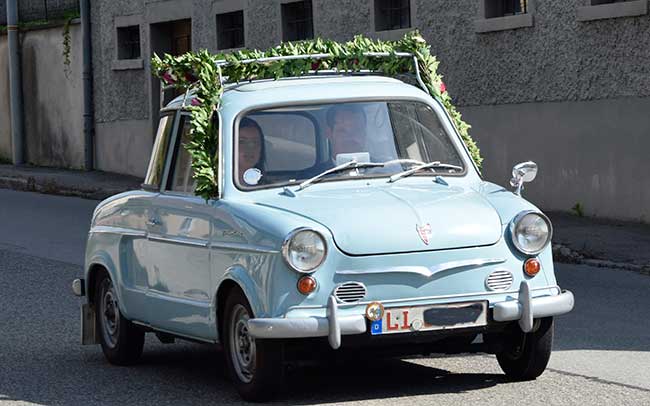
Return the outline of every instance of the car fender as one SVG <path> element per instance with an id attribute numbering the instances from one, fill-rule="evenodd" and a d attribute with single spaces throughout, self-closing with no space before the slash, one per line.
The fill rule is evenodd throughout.
<path id="1" fill-rule="evenodd" d="M 261 299 L 261 288 L 251 277 L 248 271 L 242 265 L 233 265 L 227 269 L 217 285 L 214 297 L 215 314 L 218 314 L 219 310 L 218 305 L 218 294 L 223 285 L 229 281 L 235 283 L 242 291 L 250 304 L 254 317 L 265 317 L 267 313 L 265 309 L 266 307 Z M 217 326 L 219 322 L 217 319 Z"/>
<path id="2" fill-rule="evenodd" d="M 118 272 L 114 262 L 109 253 L 105 251 L 96 251 L 87 261 L 85 278 L 86 284 L 86 291 L 89 292 L 94 289 L 94 285 L 96 278 L 96 267 L 99 266 L 105 269 L 108 273 L 115 286 L 116 293 L 118 297 L 118 305 L 122 314 L 126 314 L 123 308 L 123 302 L 121 284 Z M 90 303 L 90 296 L 87 297 Z"/>

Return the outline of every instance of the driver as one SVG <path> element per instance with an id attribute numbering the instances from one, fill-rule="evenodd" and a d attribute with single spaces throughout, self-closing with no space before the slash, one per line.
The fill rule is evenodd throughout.
<path id="1" fill-rule="evenodd" d="M 326 113 L 326 120 L 328 127 L 325 132 L 330 144 L 330 158 L 332 162 L 336 162 L 336 155 L 344 153 L 367 152 L 366 137 L 366 116 L 364 111 L 361 106 L 353 104 L 341 104 L 332 106 Z"/>

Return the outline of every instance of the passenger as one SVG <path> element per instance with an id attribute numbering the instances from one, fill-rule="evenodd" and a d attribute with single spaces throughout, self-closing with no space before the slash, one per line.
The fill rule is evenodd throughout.
<path id="1" fill-rule="evenodd" d="M 239 128 L 238 149 L 238 172 L 239 182 L 245 185 L 252 185 L 244 180 L 244 173 L 251 168 L 255 168 L 259 171 L 260 179 L 262 172 L 262 163 L 264 155 L 264 137 L 261 128 L 257 122 L 249 118 L 243 118 L 240 122 Z"/>

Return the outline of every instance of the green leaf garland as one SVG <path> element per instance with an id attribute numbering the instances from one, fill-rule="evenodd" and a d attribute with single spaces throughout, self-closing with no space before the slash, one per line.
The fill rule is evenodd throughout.
<path id="1" fill-rule="evenodd" d="M 234 82 L 307 75 L 310 71 L 337 70 L 342 72 L 375 71 L 390 76 L 415 72 L 412 58 L 399 57 L 395 54 L 399 52 L 411 53 L 417 60 L 421 77 L 430 94 L 444 105 L 467 147 L 474 162 L 480 169 L 482 161 L 478 147 L 469 134 L 469 125 L 463 121 L 461 115 L 454 106 L 437 70 L 439 62 L 430 52 L 430 47 L 417 31 L 412 31 L 398 41 L 387 41 L 375 40 L 362 36 L 357 36 L 351 41 L 343 43 L 318 38 L 310 41 L 288 42 L 264 51 L 246 49 L 227 54 L 211 54 L 207 51 L 191 52 L 178 56 L 166 55 L 162 58 L 155 54 L 152 60 L 152 72 L 166 84 L 185 91 L 192 89 L 195 93 L 195 97 L 187 108 L 191 113 L 191 141 L 185 145 L 192 159 L 194 178 L 197 182 L 196 195 L 209 199 L 217 196 L 218 139 L 219 129 L 212 118 L 219 105 L 223 91 L 219 76 L 227 77 L 229 82 Z M 329 58 L 283 60 L 264 62 L 241 63 L 245 60 L 304 54 L 330 54 Z M 363 55 L 370 52 L 387 52 L 393 57 L 376 57 Z M 227 64 L 218 66 L 218 62 L 226 60 Z"/>

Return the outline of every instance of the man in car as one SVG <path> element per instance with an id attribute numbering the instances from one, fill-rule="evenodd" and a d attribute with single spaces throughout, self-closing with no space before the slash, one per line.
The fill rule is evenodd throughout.
<path id="1" fill-rule="evenodd" d="M 326 120 L 327 124 L 326 135 L 329 141 L 330 149 L 330 159 L 332 163 L 336 163 L 336 157 L 338 154 L 368 152 L 366 141 L 366 116 L 364 111 L 361 106 L 353 104 L 342 104 L 333 106 L 326 112 Z"/>

